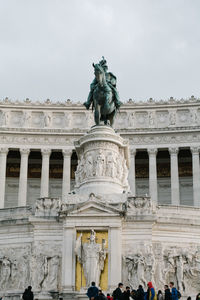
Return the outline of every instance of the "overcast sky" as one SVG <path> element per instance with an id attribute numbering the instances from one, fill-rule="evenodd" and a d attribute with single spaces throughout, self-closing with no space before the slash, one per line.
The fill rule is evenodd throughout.
<path id="1" fill-rule="evenodd" d="M 45 100 L 49 98 L 55 101 L 64 101 L 69 98 L 74 101 L 86 101 L 89 90 L 89 84 L 94 78 L 92 63 L 100 61 L 102 54 L 107 59 L 109 70 L 117 76 L 117 85 L 121 100 L 126 101 L 130 98 L 137 100 L 146 100 L 151 97 L 155 99 L 166 99 L 172 96 L 176 98 L 186 98 L 192 95 L 200 98 L 200 0 L 0 0 L 0 99 L 7 97 L 22 100 L 28 97 L 33 100 Z"/>

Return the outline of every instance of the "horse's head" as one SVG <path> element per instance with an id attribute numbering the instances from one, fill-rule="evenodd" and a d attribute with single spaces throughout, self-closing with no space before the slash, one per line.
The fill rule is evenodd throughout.
<path id="1" fill-rule="evenodd" d="M 105 73 L 103 67 L 99 64 L 94 64 L 93 62 L 94 72 L 97 82 L 101 85 L 99 86 L 103 86 L 105 83 Z"/>

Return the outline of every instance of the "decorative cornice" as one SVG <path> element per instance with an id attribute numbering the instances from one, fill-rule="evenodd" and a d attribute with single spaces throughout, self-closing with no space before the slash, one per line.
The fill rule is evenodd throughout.
<path id="1" fill-rule="evenodd" d="M 49 99 L 47 99 L 44 101 L 35 101 L 28 98 L 24 100 L 12 100 L 7 97 L 1 100 L 0 101 L 0 106 L 2 105 L 6 105 L 10 106 L 14 105 L 19 106 L 23 105 L 24 106 L 37 106 L 56 107 L 54 106 L 62 107 L 67 106 L 65 107 L 73 106 L 71 107 L 83 106 L 83 104 L 80 100 L 76 102 L 69 99 L 62 101 L 56 101 L 56 102 Z M 171 97 L 168 99 L 162 100 L 164 99 L 157 100 L 150 98 L 147 100 L 134 100 L 130 98 L 128 101 L 123 102 L 123 105 L 141 106 L 158 105 L 171 105 L 178 104 L 182 105 L 183 104 L 200 103 L 200 98 L 197 98 L 192 95 L 190 98 L 184 99 L 183 98 L 179 99 L 178 99 Z"/>

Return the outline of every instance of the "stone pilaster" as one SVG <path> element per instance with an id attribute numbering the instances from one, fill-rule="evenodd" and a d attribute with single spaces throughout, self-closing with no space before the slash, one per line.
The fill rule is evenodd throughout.
<path id="1" fill-rule="evenodd" d="M 50 196 L 49 195 L 49 163 L 51 151 L 51 149 L 43 149 L 41 150 L 42 154 L 42 164 L 41 181 L 41 187 L 40 196 L 41 198 Z"/>
<path id="2" fill-rule="evenodd" d="M 70 149 L 63 149 L 62 154 L 63 152 L 63 173 L 62 190 L 62 200 L 64 200 L 67 195 L 70 191 L 70 187 L 71 169 L 71 158 L 72 150 Z"/>
<path id="3" fill-rule="evenodd" d="M 130 166 L 128 178 L 129 183 L 130 187 L 130 189 L 133 195 L 135 196 L 136 194 L 136 185 L 135 168 L 135 163 L 136 149 L 130 149 L 131 158 L 130 159 Z"/>
<path id="4" fill-rule="evenodd" d="M 191 147 L 192 156 L 192 160 L 193 176 L 193 198 L 194 206 L 200 206 L 200 167 L 199 152 L 200 148 L 198 147 Z"/>
<path id="5" fill-rule="evenodd" d="M 176 147 L 174 148 L 169 148 L 170 157 L 171 179 L 171 204 L 174 205 L 180 205 L 180 200 L 179 185 L 179 181 L 178 164 L 178 150 L 180 150 Z"/>
<path id="6" fill-rule="evenodd" d="M 121 278 L 122 268 L 121 261 L 122 257 L 121 248 L 122 243 L 121 240 L 121 228 L 119 227 L 112 227 L 110 228 L 109 237 L 109 245 L 110 249 L 109 254 L 109 261 L 108 280 L 108 290 L 114 290 L 115 287 L 116 289 L 116 283 L 117 283 L 121 282 Z"/>
<path id="7" fill-rule="evenodd" d="M 157 149 L 153 148 L 149 148 L 148 150 L 149 158 L 149 193 L 153 201 L 157 202 L 158 199 L 157 198 L 157 165 L 156 161 Z"/>
<path id="8" fill-rule="evenodd" d="M 75 273 L 75 267 L 74 263 L 75 261 L 74 257 L 75 253 L 74 251 L 75 243 L 75 229 L 73 228 L 67 228 L 69 227 L 63 229 L 63 250 L 62 259 L 63 257 L 62 266 L 62 288 L 63 292 L 73 291 L 75 287 L 74 277 Z"/>
<path id="9" fill-rule="evenodd" d="M 18 201 L 18 206 L 26 206 L 27 202 L 27 182 L 28 164 L 28 158 L 30 151 L 29 149 L 20 149 L 21 156 L 20 171 L 19 184 Z"/>
<path id="10" fill-rule="evenodd" d="M 4 208 L 5 194 L 5 189 L 6 173 L 6 164 L 7 158 L 8 148 L 0 148 L 0 208 Z"/>

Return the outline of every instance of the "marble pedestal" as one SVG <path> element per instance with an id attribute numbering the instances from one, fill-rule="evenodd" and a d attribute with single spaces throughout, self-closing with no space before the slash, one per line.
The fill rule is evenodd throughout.
<path id="1" fill-rule="evenodd" d="M 129 189 L 128 179 L 129 157 L 128 141 L 123 139 L 110 127 L 106 126 L 94 126 L 90 131 L 76 142 L 75 141 L 75 146 L 78 156 L 78 167 L 75 175 L 76 181 L 76 189 L 77 193 L 83 193 L 88 194 L 93 193 L 98 194 L 96 193 L 106 194 L 127 192 Z"/>

